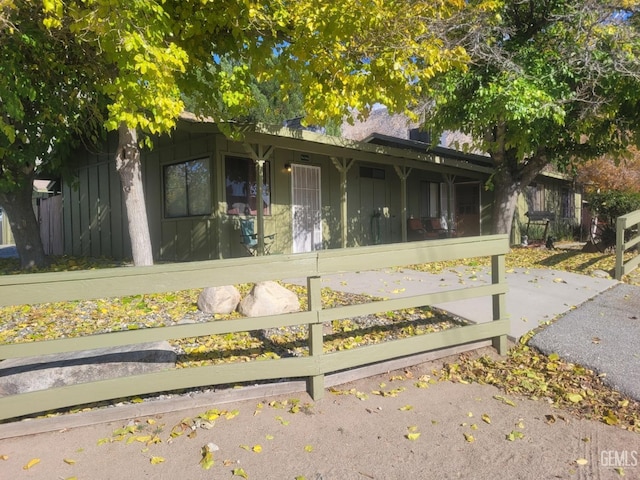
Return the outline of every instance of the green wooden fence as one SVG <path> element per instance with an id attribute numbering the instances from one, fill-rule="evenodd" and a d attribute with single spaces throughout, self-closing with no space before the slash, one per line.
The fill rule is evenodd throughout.
<path id="1" fill-rule="evenodd" d="M 624 262 L 624 252 L 640 245 L 640 209 L 617 218 L 616 223 L 616 253 L 615 276 L 616 280 L 621 280 L 623 276 L 627 274 L 637 267 L 640 263 L 640 255 L 637 254 L 630 259 Z"/>
<path id="2" fill-rule="evenodd" d="M 307 378 L 307 391 L 316 400 L 324 394 L 324 374 L 438 349 L 489 339 L 501 354 L 505 353 L 509 323 L 505 311 L 505 255 L 509 249 L 506 234 L 323 251 L 304 254 L 270 256 L 158 265 L 150 267 L 124 267 L 84 271 L 2 276 L 0 280 L 0 306 L 116 297 L 303 277 L 307 278 L 308 310 L 289 314 L 219 321 L 98 334 L 85 337 L 0 345 L 0 359 L 18 358 L 183 338 L 251 331 L 294 325 L 308 325 L 309 356 L 238 363 L 229 363 L 178 369 L 72 385 L 0 397 L 0 419 L 7 419 L 50 410 L 118 398 L 197 387 L 286 378 Z M 492 262 L 492 283 L 485 285 L 327 309 L 321 307 L 321 277 L 332 274 L 370 270 L 490 255 Z M 488 296 L 492 297 L 493 321 L 468 325 L 438 332 L 330 353 L 323 353 L 323 323 L 356 316 L 448 302 L 454 300 Z"/>

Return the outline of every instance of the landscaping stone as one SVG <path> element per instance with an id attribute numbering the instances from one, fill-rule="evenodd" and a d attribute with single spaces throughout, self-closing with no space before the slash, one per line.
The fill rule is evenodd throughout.
<path id="1" fill-rule="evenodd" d="M 603 270 L 594 270 L 591 275 L 597 278 L 611 278 L 611 275 L 607 272 Z"/>
<path id="2" fill-rule="evenodd" d="M 200 294 L 197 301 L 197 305 L 199 310 L 205 313 L 218 314 L 228 314 L 234 312 L 238 306 L 241 296 L 236 287 L 229 285 L 230 286 L 210 287 L 205 288 Z"/>
<path id="3" fill-rule="evenodd" d="M 0 364 L 0 397 L 33 391 L 126 376 L 148 373 L 175 368 L 176 354 L 168 342 L 163 341 L 133 345 L 74 352 L 4 360 Z"/>
<path id="4" fill-rule="evenodd" d="M 277 282 L 269 281 L 256 283 L 251 291 L 240 303 L 238 308 L 241 314 L 252 317 L 294 312 L 300 310 L 300 305 L 299 300 L 296 294 L 278 284 Z"/>

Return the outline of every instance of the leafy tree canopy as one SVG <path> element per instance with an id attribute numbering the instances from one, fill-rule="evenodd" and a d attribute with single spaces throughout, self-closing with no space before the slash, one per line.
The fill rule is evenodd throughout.
<path id="1" fill-rule="evenodd" d="M 0 204 L 7 213 L 23 267 L 28 268 L 44 265 L 45 258 L 32 206 L 32 183 L 36 175 L 53 171 L 61 167 L 61 160 L 72 139 L 82 136 L 94 141 L 102 122 L 102 99 L 91 88 L 94 78 L 101 76 L 99 66 L 86 60 L 95 55 L 90 45 L 78 45 L 66 34 L 53 35 L 43 24 L 45 18 L 38 3 L 26 1 L 0 2 L 0 74 L 4 80 L 0 84 Z"/>
<path id="2" fill-rule="evenodd" d="M 138 132 L 145 139 L 171 131 L 184 107 L 183 96 L 194 99 L 197 112 L 221 120 L 248 115 L 257 95 L 251 79 L 280 86 L 285 102 L 299 89 L 304 96 L 304 110 L 310 122 L 324 124 L 330 119 L 340 119 L 353 107 L 363 114 L 380 101 L 396 112 L 409 109 L 414 99 L 426 91 L 427 80 L 451 68 L 462 68 L 467 58 L 463 48 L 448 43 L 430 30 L 430 23 L 470 7 L 464 0 L 425 1 L 401 0 L 349 0 L 335 4 L 306 0 L 291 2 L 284 0 L 249 1 L 219 0 L 65 0 L 0 0 L 1 73 L 8 81 L 0 85 L 0 157 L 3 181 L 0 192 L 21 193 L 20 197 L 0 196 L 10 217 L 30 224 L 29 232 L 18 233 L 20 225 L 12 225 L 23 265 L 42 264 L 41 246 L 37 246 L 37 225 L 27 216 L 28 191 L 37 160 L 53 166 L 64 157 L 56 152 L 79 133 L 92 134 L 96 125 L 119 131 L 120 142 L 115 161 L 122 180 L 135 264 L 150 264 L 150 242 L 131 228 L 147 224 L 137 148 Z M 474 2 L 480 9 L 489 9 L 497 2 L 488 0 Z M 229 58 L 228 66 L 215 59 Z M 21 207 L 11 212 L 8 204 Z M 270 60 L 277 54 L 277 65 Z M 24 248 L 30 238 L 34 244 Z"/>
<path id="3" fill-rule="evenodd" d="M 80 43 L 99 47 L 97 61 L 110 66 L 106 76 L 97 81 L 96 88 L 110 99 L 106 128 L 114 130 L 121 124 L 154 134 L 171 130 L 184 106 L 182 94 L 191 99 L 201 113 L 223 120 L 228 115 L 235 118 L 245 115 L 254 98 L 253 78 L 262 83 L 276 80 L 288 102 L 287 92 L 303 92 L 304 108 L 310 122 L 324 123 L 327 118 L 340 119 L 352 107 L 365 114 L 378 101 L 397 111 L 407 110 L 434 74 L 464 65 L 467 57 L 462 47 L 448 45 L 429 30 L 432 19 L 448 17 L 466 6 L 464 0 L 447 0 L 435 3 L 404 0 L 350 0 L 335 5 L 307 0 L 292 2 L 280 0 L 246 2 L 194 0 L 158 2 L 97 0 L 42 0 L 47 16 L 43 23 L 53 30 L 65 28 L 65 22 L 70 19 L 69 33 Z M 495 1 L 476 2 L 483 8 L 489 8 Z M 273 53 L 278 56 L 277 64 L 273 63 Z"/>
<path id="4" fill-rule="evenodd" d="M 445 37 L 465 47 L 471 59 L 468 70 L 450 70 L 438 76 L 431 101 L 425 104 L 428 123 L 437 131 L 448 129 L 461 130 L 475 138 L 474 147 L 489 153 L 497 170 L 492 181 L 495 194 L 493 226 L 495 233 L 509 233 L 517 196 L 550 162 L 566 168 L 573 163 L 607 154 L 615 156 L 625 152 L 628 145 L 640 142 L 640 59 L 639 2 L 634 0 L 522 0 L 503 2 L 497 10 L 479 16 L 477 11 L 463 11 L 443 24 L 442 31 Z"/>
<path id="5" fill-rule="evenodd" d="M 5 25 L 0 31 L 0 72 L 4 80 L 0 85 L 0 191 L 9 191 L 22 183 L 25 172 L 35 173 L 37 163 L 40 169 L 49 169 L 58 167 L 59 156 L 50 154 L 73 135 L 83 132 L 95 134 L 95 128 L 101 117 L 99 97 L 86 94 L 93 91 L 86 87 L 92 83 L 90 76 L 101 73 L 92 65 L 85 65 L 86 58 L 92 54 L 89 48 L 84 48 L 69 41 L 69 37 L 53 36 L 42 24 L 43 16 L 39 7 L 32 2 L 17 2 L 6 5 L 3 17 Z"/>
<path id="6" fill-rule="evenodd" d="M 616 219 L 620 216 L 630 213 L 636 210 L 640 210 L 640 192 L 603 191 L 601 192 L 595 191 L 587 194 L 587 198 L 591 211 L 599 216 L 603 220 L 607 221 L 611 225 L 615 225 Z"/>
<path id="7" fill-rule="evenodd" d="M 274 77 L 261 82 L 254 75 L 249 80 L 250 94 L 244 103 L 246 110 L 241 116 L 234 118 L 238 113 L 230 111 L 212 86 L 208 89 L 211 96 L 215 98 L 216 108 L 222 118 L 233 119 L 237 121 L 253 123 L 258 122 L 277 125 L 288 119 L 304 116 L 304 101 L 302 92 L 299 87 L 292 91 L 285 91 Z M 237 67 L 232 60 L 227 57 L 223 57 L 217 63 L 206 67 L 210 69 L 224 71 L 226 76 L 232 76 Z M 187 97 L 184 100 L 186 110 L 191 112 L 196 111 L 200 108 L 199 99 Z M 267 61 L 274 69 L 278 67 L 279 57 L 274 56 Z M 291 72 L 292 76 L 296 76 L 296 72 Z"/>

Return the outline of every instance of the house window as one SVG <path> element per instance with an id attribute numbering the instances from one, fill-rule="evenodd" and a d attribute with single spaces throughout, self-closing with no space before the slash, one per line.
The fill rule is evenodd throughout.
<path id="1" fill-rule="evenodd" d="M 545 189 L 543 184 L 532 183 L 527 189 L 527 202 L 529 210 L 533 212 L 545 211 L 545 204 L 546 206 L 545 197 Z"/>
<path id="2" fill-rule="evenodd" d="M 420 213 L 421 217 L 435 218 L 439 217 L 440 207 L 440 183 L 423 181 L 420 184 Z"/>
<path id="3" fill-rule="evenodd" d="M 257 203 L 257 197 L 256 168 L 254 162 L 248 158 L 227 156 L 225 159 L 226 187 L 226 193 L 227 213 L 231 215 L 256 215 L 259 203 L 261 203 L 265 215 L 270 215 L 270 200 L 271 196 L 270 183 L 270 163 L 265 161 L 263 167 L 262 201 Z"/>
<path id="4" fill-rule="evenodd" d="M 574 196 L 572 190 L 566 188 L 562 188 L 561 193 L 561 217 L 566 219 L 570 219 L 574 217 L 575 212 L 574 205 Z"/>
<path id="5" fill-rule="evenodd" d="M 208 215 L 212 212 L 211 199 L 210 172 L 209 158 L 203 158 L 180 163 L 164 166 L 163 172 L 164 176 L 164 189 L 165 217 L 180 217 L 189 216 Z"/>

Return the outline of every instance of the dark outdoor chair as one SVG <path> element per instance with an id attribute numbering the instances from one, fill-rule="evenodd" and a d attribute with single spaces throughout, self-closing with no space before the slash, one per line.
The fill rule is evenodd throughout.
<path id="1" fill-rule="evenodd" d="M 456 236 L 454 231 L 449 231 L 442 227 L 441 219 L 437 218 L 426 217 L 422 219 L 414 218 L 408 219 L 407 226 L 408 240 L 422 240 L 444 238 L 451 236 Z"/>
<path id="2" fill-rule="evenodd" d="M 254 228 L 254 218 L 240 218 L 240 223 L 241 243 L 252 256 L 256 256 L 258 253 L 258 242 L 257 235 Z M 266 255 L 270 254 L 270 250 L 275 238 L 275 234 L 272 234 L 264 236 L 264 254 Z"/>
<path id="3" fill-rule="evenodd" d="M 439 238 L 456 237 L 456 233 L 455 230 L 449 230 L 443 226 L 443 220 L 439 218 L 435 217 L 427 217 L 422 219 L 422 224 L 423 224 L 428 236 L 431 238 Z"/>
<path id="4" fill-rule="evenodd" d="M 409 240 L 422 240 L 426 239 L 426 232 L 422 223 L 419 218 L 411 218 L 407 220 L 407 231 Z"/>

